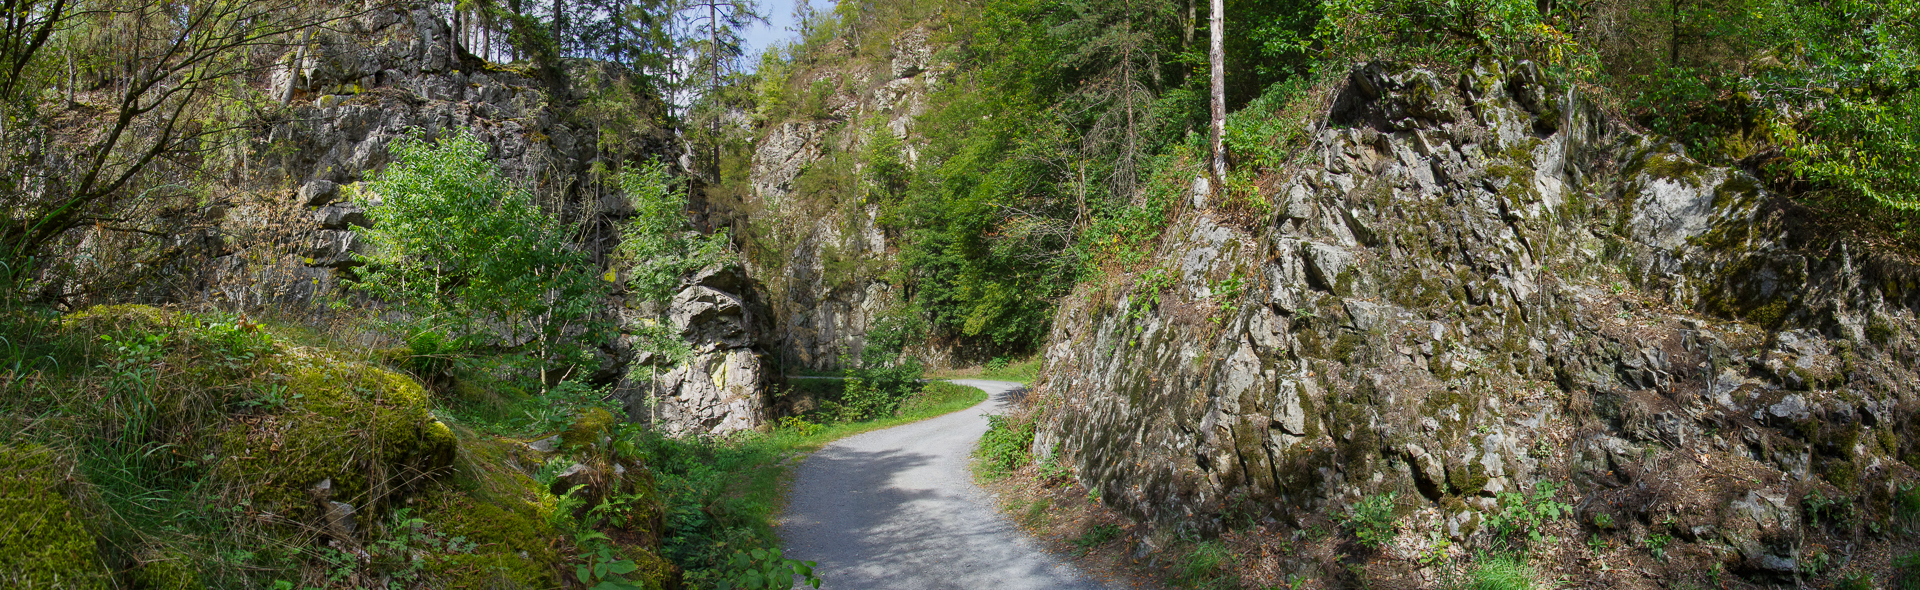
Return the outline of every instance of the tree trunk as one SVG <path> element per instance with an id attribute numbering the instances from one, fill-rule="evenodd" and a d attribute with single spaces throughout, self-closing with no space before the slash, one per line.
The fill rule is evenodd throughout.
<path id="1" fill-rule="evenodd" d="M 721 114 L 718 110 L 717 99 L 717 90 L 720 84 L 721 54 L 719 43 L 719 23 L 717 19 L 718 0 L 708 2 L 710 25 L 710 52 L 712 57 L 710 85 L 707 96 L 711 108 L 716 110 L 712 115 L 710 143 L 710 166 L 713 172 L 713 181 L 717 183 L 719 168 L 718 163 L 719 131 Z"/>
<path id="2" fill-rule="evenodd" d="M 521 5 L 521 0 L 509 0 L 509 9 L 516 19 L 511 21 L 516 27 L 521 21 L 517 19 L 524 16 Z M 509 54 L 511 61 L 518 61 L 520 58 L 517 45 L 514 45 L 511 33 L 508 34 L 509 47 Z"/>
<path id="3" fill-rule="evenodd" d="M 1210 27 L 1211 112 L 1212 192 L 1216 195 L 1221 193 L 1227 174 L 1224 141 L 1224 128 L 1226 113 L 1225 88 L 1224 39 L 1224 0 L 1211 0 Z"/>
<path id="4" fill-rule="evenodd" d="M 553 7 L 553 35 L 554 39 L 556 56 L 564 55 L 564 24 L 563 20 L 564 16 L 563 10 L 564 4 L 564 0 L 554 0 Z"/>
<path id="5" fill-rule="evenodd" d="M 299 81 L 305 52 L 311 37 L 311 28 L 302 32 L 302 40 L 295 52 L 293 60 L 289 65 L 287 85 L 282 91 L 279 101 L 282 105 L 289 103 L 294 90 Z"/>

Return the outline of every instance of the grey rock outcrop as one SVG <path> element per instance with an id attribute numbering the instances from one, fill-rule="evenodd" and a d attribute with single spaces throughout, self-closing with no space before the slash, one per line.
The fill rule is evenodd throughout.
<path id="1" fill-rule="evenodd" d="M 768 393 L 780 377 L 762 352 L 763 312 L 748 296 L 750 287 L 738 268 L 730 266 L 707 269 L 690 278 L 664 311 L 666 325 L 688 345 L 688 357 L 676 363 L 652 351 L 636 350 L 616 392 L 626 405 L 630 416 L 672 436 L 719 434 L 758 429 L 770 419 Z M 661 320 L 636 312 L 628 324 L 645 324 Z"/>
<path id="2" fill-rule="evenodd" d="M 831 83 L 837 90 L 825 99 L 827 113 L 801 114 L 772 125 L 757 142 L 750 173 L 749 209 L 772 217 L 756 221 L 774 226 L 772 232 L 788 243 L 786 256 L 775 264 L 751 267 L 749 272 L 766 285 L 779 338 L 775 344 L 779 365 L 817 369 L 837 368 L 865 351 L 867 334 L 901 303 L 894 291 L 882 278 L 895 263 L 889 236 L 880 228 L 878 208 L 840 194 L 810 194 L 799 185 L 802 173 L 831 154 L 859 154 L 874 138 L 869 132 L 890 134 L 898 141 L 900 162 L 908 166 L 918 161 L 921 142 L 913 126 L 914 118 L 926 112 L 928 98 L 949 66 L 938 61 L 928 31 L 916 28 L 897 34 L 883 60 L 840 71 L 816 72 L 800 78 L 800 83 Z M 935 366 L 945 364 L 944 351 L 914 351 Z M 851 124 L 847 121 L 878 121 L 878 125 Z M 865 163 L 854 163 L 857 174 Z"/>
<path id="3" fill-rule="evenodd" d="M 1572 481 L 1571 498 L 1607 510 L 1609 519 L 1704 546 L 1734 547 L 1707 560 L 1757 575 L 1794 571 L 1809 494 L 1872 494 L 1920 474 L 1906 463 L 1920 442 L 1897 432 L 1917 415 L 1893 409 L 1919 393 L 1919 269 L 1833 240 L 1742 171 L 1709 167 L 1605 118 L 1573 90 L 1545 83 L 1531 64 L 1479 66 L 1454 78 L 1415 68 L 1372 65 L 1354 71 L 1305 150 L 1303 167 L 1281 178 L 1271 213 L 1251 220 L 1205 209 L 1182 213 L 1154 262 L 1177 279 L 1168 287 L 1083 288 L 1061 306 L 1045 354 L 1036 453 L 1060 452 L 1104 502 L 1148 521 L 1205 529 L 1220 527 L 1228 510 L 1305 526 L 1369 494 L 1395 492 L 1414 500 L 1405 530 L 1445 531 L 1458 539 L 1484 539 L 1479 524 L 1502 492 L 1533 490 L 1542 481 Z"/>

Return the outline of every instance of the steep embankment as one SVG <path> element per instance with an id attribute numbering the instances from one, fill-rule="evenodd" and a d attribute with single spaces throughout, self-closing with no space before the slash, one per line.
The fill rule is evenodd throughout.
<path id="1" fill-rule="evenodd" d="M 1377 554 L 1270 547 L 1262 558 L 1288 570 L 1367 583 L 1430 580 L 1447 563 L 1415 556 L 1464 556 L 1506 537 L 1523 546 L 1528 529 L 1592 543 L 1533 544 L 1555 576 L 1628 585 L 1735 572 L 1755 581 L 1886 569 L 1920 474 L 1920 439 L 1915 436 L 1920 267 L 1825 236 L 1817 225 L 1741 171 L 1709 167 L 1606 116 L 1575 89 L 1554 85 L 1522 62 L 1452 73 L 1376 64 L 1353 71 L 1293 167 L 1260 182 L 1274 201 L 1270 214 L 1232 216 L 1202 207 L 1186 212 L 1144 270 L 1114 282 L 1083 285 L 1060 307 L 1035 397 L 1041 423 L 1035 453 L 1060 452 L 1106 503 L 1153 523 L 1213 531 L 1256 525 L 1273 535 L 1324 526 L 1364 498 L 1391 498 L 1391 538 Z M 1507 494 L 1555 485 L 1572 514 L 1515 524 L 1512 510 L 1530 504 Z"/>

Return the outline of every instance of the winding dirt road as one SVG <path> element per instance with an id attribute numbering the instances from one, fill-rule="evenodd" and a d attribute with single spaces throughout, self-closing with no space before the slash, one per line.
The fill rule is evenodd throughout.
<path id="1" fill-rule="evenodd" d="M 823 588 L 846 590 L 893 589 L 990 589 L 1108 589 L 1046 550 L 1001 516 L 990 496 L 971 481 L 969 454 L 987 427 L 986 413 L 1003 413 L 1024 390 L 1020 383 L 955 379 L 958 384 L 981 388 L 990 399 L 972 408 L 928 420 L 845 438 L 816 451 L 798 468 L 788 507 L 779 524 L 789 558 L 816 561 Z"/>

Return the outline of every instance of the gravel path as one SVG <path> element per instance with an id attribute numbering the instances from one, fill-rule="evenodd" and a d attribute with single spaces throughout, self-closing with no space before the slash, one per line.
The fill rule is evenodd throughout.
<path id="1" fill-rule="evenodd" d="M 787 509 L 778 524 L 790 558 L 819 562 L 815 573 L 824 581 L 822 588 L 849 590 L 886 589 L 988 589 L 992 590 L 1108 588 L 1051 554 L 1000 515 L 991 497 L 972 482 L 968 465 L 971 451 L 988 426 L 984 413 L 1002 413 L 1024 390 L 1019 383 L 956 379 L 952 382 L 982 389 L 991 397 L 981 405 L 937 418 L 854 436 L 830 444 L 808 457 L 798 469 Z"/>

